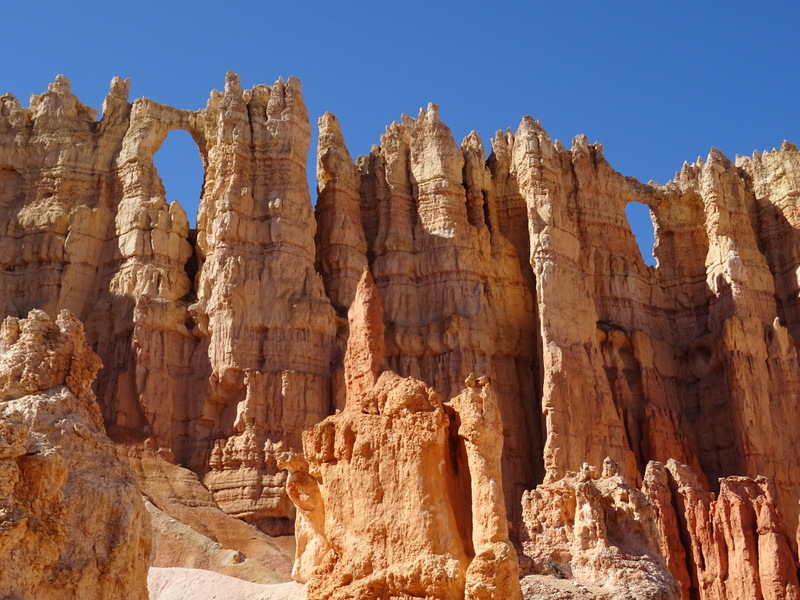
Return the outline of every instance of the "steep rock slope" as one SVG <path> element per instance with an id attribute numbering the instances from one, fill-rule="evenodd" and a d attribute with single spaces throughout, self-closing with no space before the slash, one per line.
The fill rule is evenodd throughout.
<path id="1" fill-rule="evenodd" d="M 385 304 L 389 361 L 400 374 L 418 375 L 445 393 L 477 362 L 503 384 L 498 391 L 506 438 L 504 465 L 510 510 L 516 516 L 521 490 L 541 481 L 554 482 L 586 461 L 598 465 L 609 455 L 633 483 L 641 482 L 647 461 L 677 459 L 716 489 L 716 479 L 729 475 L 768 476 L 775 482 L 777 501 L 790 531 L 797 523 L 800 480 L 789 471 L 798 458 L 798 429 L 782 427 L 800 418 L 797 356 L 791 331 L 794 321 L 797 165 L 800 154 L 792 145 L 733 164 L 718 151 L 682 169 L 668 185 L 643 184 L 614 172 L 603 156 L 601 146 L 578 136 L 569 149 L 550 139 L 539 123 L 526 116 L 516 133 L 498 133 L 485 165 L 479 138 L 471 133 L 459 151 L 433 106 L 415 118 L 391 125 L 369 157 L 359 158 L 354 171 L 333 116 L 322 117 L 318 159 L 319 205 L 318 262 L 332 302 L 347 305 L 358 265 L 369 262 Z M 631 201 L 651 208 L 656 230 L 656 267 L 646 267 L 626 220 L 625 207 Z M 527 408 L 532 397 L 541 398 L 542 422 Z M 534 382 L 534 396 L 525 390 Z M 543 471 L 538 466 L 540 443 Z"/>
<path id="2" fill-rule="evenodd" d="M 346 310 L 353 298 L 360 268 L 368 263 L 385 306 L 387 360 L 390 368 L 402 376 L 412 376 L 429 384 L 445 397 L 455 396 L 469 372 L 483 373 L 492 381 L 501 413 L 505 440 L 503 461 L 504 485 L 510 514 L 518 519 L 520 494 L 543 477 L 540 457 L 542 444 L 537 387 L 537 347 L 533 275 L 529 267 L 525 218 L 501 224 L 497 206 L 509 203 L 487 169 L 484 147 L 476 135 L 469 136 L 460 149 L 433 104 L 416 119 L 408 117 L 391 125 L 368 157 L 360 157 L 356 166 L 350 160 L 336 119 L 328 114 L 320 118 L 320 143 L 318 151 L 318 262 L 330 299 L 339 312 Z M 526 243 L 516 247 L 511 241 L 518 238 Z"/>
<path id="3" fill-rule="evenodd" d="M 301 430 L 330 414 L 329 367 L 335 333 L 334 314 L 314 267 L 314 221 L 304 173 L 310 130 L 297 79 L 243 92 L 235 75 L 229 73 L 224 94 L 214 91 L 205 109 L 193 112 L 165 106 L 147 99 L 127 102 L 129 82 L 114 78 L 99 122 L 95 111 L 78 103 L 63 75 L 26 109 L 8 94 L 0 99 L 0 208 L 5 216 L 0 237 L 0 303 L 6 315 L 21 316 L 34 307 L 51 313 L 67 307 L 86 323 L 87 337 L 104 362 L 96 390 L 109 432 L 115 440 L 146 445 L 197 471 L 221 508 L 273 532 L 291 532 L 292 506 L 283 493 L 285 476 L 276 469 L 274 452 L 299 448 Z M 185 129 L 195 138 L 207 170 L 197 232 L 190 232 L 186 215 L 177 203 L 168 203 L 152 161 L 154 153 L 172 129 Z"/>

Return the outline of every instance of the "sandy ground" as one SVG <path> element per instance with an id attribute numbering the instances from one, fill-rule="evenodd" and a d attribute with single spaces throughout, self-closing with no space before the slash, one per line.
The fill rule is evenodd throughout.
<path id="1" fill-rule="evenodd" d="M 294 582 L 277 584 L 261 584 L 251 583 L 211 571 L 183 568 L 159 568 L 151 567 L 148 576 L 148 587 L 151 600 L 306 600 L 305 586 Z"/>

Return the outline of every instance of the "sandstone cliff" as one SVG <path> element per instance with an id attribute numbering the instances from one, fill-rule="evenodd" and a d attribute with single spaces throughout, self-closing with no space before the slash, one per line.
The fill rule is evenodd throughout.
<path id="1" fill-rule="evenodd" d="M 732 162 L 717 151 L 681 169 L 669 184 L 641 183 L 613 171 L 599 146 L 579 135 L 569 148 L 550 139 L 540 124 L 527 116 L 515 132 L 497 133 L 489 152 L 475 133 L 457 144 L 434 105 L 389 127 L 368 156 L 352 159 L 335 116 L 320 118 L 316 216 L 304 182 L 310 129 L 297 79 L 244 91 L 231 73 L 222 92 L 213 92 L 204 110 L 180 110 L 145 99 L 128 102 L 129 82 L 115 78 L 101 114 L 79 102 L 61 76 L 26 109 L 9 94 L 0 99 L 0 312 L 22 318 L 34 307 L 53 315 L 67 307 L 84 322 L 88 341 L 104 363 L 95 388 L 107 430 L 115 441 L 154 452 L 195 472 L 220 509 L 273 533 L 291 532 L 295 511 L 284 490 L 287 474 L 277 466 L 277 455 L 302 451 L 301 434 L 346 405 L 345 347 L 350 333 L 346 319 L 362 270 L 368 266 L 383 304 L 385 370 L 416 380 L 445 399 L 459 395 L 470 372 L 488 375 L 503 432 L 503 496 L 514 527 L 521 527 L 523 493 L 610 457 L 633 488 L 643 482 L 648 461 L 685 464 L 701 489 L 727 499 L 719 478 L 765 476 L 773 482 L 769 497 L 796 564 L 800 450 L 799 413 L 800 376 L 795 341 L 800 332 L 798 210 L 800 152 L 792 145 Z M 171 129 L 186 129 L 196 141 L 206 169 L 197 230 L 191 231 L 181 206 L 168 202 L 152 157 Z M 655 221 L 657 267 L 645 266 L 623 211 L 631 200 L 648 205 Z"/>
<path id="2" fill-rule="evenodd" d="M 699 598 L 703 600 L 722 600 L 730 598 L 789 599 L 800 598 L 797 562 L 790 549 L 790 539 L 785 533 L 785 525 L 777 508 L 773 482 L 765 478 L 728 477 L 720 480 L 720 491 L 718 496 L 705 490 L 688 467 L 671 459 L 666 466 L 655 462 L 648 463 L 643 490 L 652 503 L 659 533 L 661 550 L 667 558 L 670 570 L 681 583 L 683 598 Z"/>
<path id="3" fill-rule="evenodd" d="M 0 597 L 26 599 L 147 598 L 147 571 L 150 549 L 149 521 L 129 467 L 118 456 L 103 429 L 102 420 L 90 385 L 101 363 L 86 344 L 81 323 L 65 310 L 53 322 L 43 311 L 33 310 L 26 319 L 6 318 L 0 328 L 0 562 Z"/>
<path id="4" fill-rule="evenodd" d="M 676 600 L 682 597 L 678 583 L 664 562 L 651 502 L 618 473 L 619 466 L 607 458 L 600 473 L 594 466 L 584 464 L 580 473 L 570 473 L 558 482 L 542 485 L 523 496 L 523 525 L 520 535 L 524 555 L 530 559 L 529 572 L 565 579 L 572 579 L 589 588 L 596 588 L 598 597 L 613 599 L 636 598 L 640 600 Z"/>
<path id="5" fill-rule="evenodd" d="M 509 513 L 517 518 L 521 493 L 543 477 L 540 458 L 542 445 L 537 386 L 536 316 L 534 304 L 534 281 L 525 247 L 516 247 L 509 239 L 527 239 L 525 219 L 502 222 L 499 216 L 510 202 L 493 185 L 482 144 L 476 135 L 469 136 L 461 149 L 440 119 L 437 107 L 432 104 L 415 119 L 405 116 L 402 123 L 393 123 L 381 138 L 381 145 L 352 165 L 335 117 L 328 115 L 321 117 L 318 157 L 319 201 L 316 208 L 319 223 L 318 262 L 330 299 L 339 312 L 346 309 L 353 297 L 360 270 L 368 262 L 385 307 L 387 365 L 399 375 L 416 377 L 434 387 L 444 397 L 456 396 L 469 372 L 483 373 L 493 382 L 504 429 L 503 473 Z"/>
<path id="6" fill-rule="evenodd" d="M 180 110 L 145 99 L 127 102 L 129 82 L 115 78 L 98 123 L 95 111 L 80 104 L 62 75 L 26 109 L 8 94 L 0 102 L 0 208 L 5 216 L 0 233 L 0 301 L 4 315 L 21 316 L 34 307 L 51 313 L 65 307 L 85 321 L 88 339 L 105 364 L 97 382 L 97 395 L 110 436 L 159 450 L 199 474 L 221 508 L 273 532 L 291 533 L 292 506 L 283 493 L 285 475 L 275 467 L 275 452 L 300 448 L 300 433 L 330 413 L 330 363 L 335 333 L 334 314 L 314 265 L 314 217 L 306 185 L 305 164 L 311 132 L 297 79 L 243 91 L 236 76 L 229 73 L 224 93 L 214 92 L 203 111 Z M 190 232 L 184 210 L 176 203 L 168 203 L 152 157 L 170 130 L 180 128 L 192 133 L 207 169 L 196 235 Z"/>

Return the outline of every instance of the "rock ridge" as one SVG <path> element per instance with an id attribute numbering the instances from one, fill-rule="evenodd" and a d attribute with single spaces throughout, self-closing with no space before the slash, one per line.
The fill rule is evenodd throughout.
<path id="1" fill-rule="evenodd" d="M 326 113 L 319 121 L 316 207 L 307 189 L 306 164 L 311 130 L 298 79 L 245 90 L 232 72 L 202 109 L 189 112 L 145 99 L 129 100 L 130 81 L 114 77 L 101 112 L 81 104 L 62 75 L 26 107 L 10 94 L 0 98 L 0 317 L 25 318 L 33 308 L 54 316 L 66 308 L 83 323 L 87 341 L 104 365 L 93 388 L 105 427 L 116 443 L 138 448 L 193 471 L 219 508 L 270 533 L 291 533 L 297 509 L 284 490 L 291 477 L 277 462 L 288 452 L 302 469 L 304 434 L 347 407 L 349 389 L 366 398 L 386 372 L 418 382 L 420 398 L 459 398 L 471 372 L 487 376 L 502 424 L 502 494 L 514 533 L 523 529 L 523 494 L 611 458 L 632 490 L 646 483 L 650 462 L 684 464 L 704 493 L 714 493 L 721 520 L 726 505 L 781 515 L 766 521 L 786 537 L 790 559 L 797 563 L 800 444 L 800 375 L 795 341 L 800 333 L 799 151 L 792 144 L 732 161 L 717 150 L 682 169 L 665 185 L 625 178 L 609 165 L 600 146 L 578 135 L 568 147 L 550 138 L 540 123 L 526 116 L 515 131 L 498 132 L 487 147 L 474 132 L 457 144 L 434 104 L 389 126 L 368 155 L 352 159 L 336 117 Z M 196 231 L 191 230 L 183 208 L 167 199 L 152 157 L 171 129 L 186 129 L 196 142 L 206 171 Z M 358 335 L 347 321 L 364 267 L 372 274 L 382 309 L 383 349 L 370 347 L 371 333 L 359 343 L 367 356 L 384 358 L 353 372 L 344 357 Z M 654 218 L 656 267 L 645 266 L 624 213 L 629 202 L 645 203 Z M 12 377 L 10 398 L 27 389 Z"/>

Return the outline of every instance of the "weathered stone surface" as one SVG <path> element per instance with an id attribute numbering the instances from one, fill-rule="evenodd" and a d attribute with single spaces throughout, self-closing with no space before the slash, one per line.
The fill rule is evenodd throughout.
<path id="1" fill-rule="evenodd" d="M 314 223 L 304 167 L 311 132 L 297 79 L 243 91 L 235 75 L 228 74 L 224 93 L 214 91 L 205 110 L 180 110 L 145 99 L 127 102 L 129 82 L 114 79 L 100 121 L 70 93 L 68 80 L 62 76 L 26 110 L 11 96 L 3 96 L 0 125 L 0 304 L 4 315 L 21 316 L 34 307 L 53 313 L 67 307 L 85 322 L 88 339 L 105 363 L 98 379 L 97 393 L 109 434 L 117 441 L 144 444 L 196 471 L 224 510 L 272 532 L 291 533 L 292 506 L 284 494 L 285 475 L 275 467 L 275 451 L 299 450 L 302 430 L 330 414 L 330 364 L 335 334 L 334 313 L 315 270 Z M 206 173 L 197 231 L 190 231 L 185 213 L 177 203 L 169 203 L 152 161 L 155 152 L 172 129 L 186 129 L 197 142 Z"/>
<path id="2" fill-rule="evenodd" d="M 551 142 L 538 123 L 526 118 L 515 136 L 507 136 L 504 144 L 511 147 L 513 170 L 528 206 L 531 235 L 531 262 L 535 270 L 544 367 L 543 400 L 547 437 L 544 454 L 547 481 L 554 481 L 585 460 L 597 464 L 604 453 L 620 463 L 623 474 L 638 483 L 647 461 L 674 458 L 687 465 L 705 482 L 731 475 L 765 475 L 775 480 L 778 505 L 790 524 L 797 521 L 800 482 L 786 470 L 797 460 L 797 430 L 782 425 L 797 420 L 800 407 L 797 402 L 798 365 L 793 340 L 777 310 L 774 278 L 761 248 L 768 248 L 769 223 L 760 216 L 759 204 L 786 202 L 786 195 L 767 196 L 765 182 L 757 193 L 752 180 L 714 149 L 706 160 L 684 167 L 668 185 L 642 184 L 613 172 L 602 155 L 602 148 L 578 136 L 569 150 Z M 657 268 L 644 266 L 625 219 L 624 206 L 634 200 L 650 206 L 655 222 Z M 785 147 L 787 163 L 796 150 Z"/>
<path id="3" fill-rule="evenodd" d="M 602 474 L 586 463 L 580 473 L 570 473 L 559 481 L 541 485 L 523 496 L 523 525 L 520 535 L 523 552 L 530 560 L 532 573 L 573 580 L 584 587 L 598 589 L 598 597 L 613 599 L 635 598 L 642 599 L 677 599 L 681 597 L 678 583 L 668 569 L 661 554 L 652 507 L 647 498 L 619 474 L 619 465 L 606 458 Z"/>
<path id="4" fill-rule="evenodd" d="M 81 323 L 67 311 L 61 311 L 54 322 L 43 311 L 33 310 L 26 319 L 6 318 L 0 327 L 0 562 L 0 597 L 26 599 L 147 598 L 146 578 L 150 547 L 149 520 L 131 472 L 105 434 L 100 413 L 90 386 L 101 362 L 86 344 Z"/>
<path id="5" fill-rule="evenodd" d="M 508 238 L 522 228 L 527 243 L 527 226 L 523 210 L 520 222 L 499 224 L 505 190 L 490 174 L 481 140 L 473 133 L 459 147 L 433 104 L 416 119 L 404 116 L 401 123 L 392 123 L 368 156 L 357 159 L 357 179 L 337 123 L 331 115 L 321 118 L 318 157 L 318 264 L 332 302 L 341 313 L 353 299 L 361 265 L 369 264 L 384 306 L 387 366 L 402 376 L 412 376 L 432 386 L 445 399 L 458 395 L 469 372 L 484 373 L 492 381 L 504 427 L 503 483 L 509 514 L 518 518 L 521 493 L 541 480 L 541 433 L 537 390 L 536 327 L 533 274 L 528 265 L 528 250 L 516 247 Z"/>
<path id="6" fill-rule="evenodd" d="M 509 541 L 501 480 L 502 424 L 494 395 L 487 381 L 470 378 L 467 389 L 447 407 L 453 414 L 452 424 L 436 392 L 422 382 L 385 370 L 381 300 L 369 271 L 365 269 L 349 312 L 350 334 L 344 362 L 347 400 L 344 410 L 309 429 L 303 435 L 304 460 L 288 455 L 284 464 L 291 472 L 287 491 L 298 508 L 298 554 L 294 576 L 308 585 L 308 598 L 400 598 L 483 599 L 498 598 L 521 599 L 516 553 Z"/>
<path id="7" fill-rule="evenodd" d="M 451 437 L 457 435 L 459 441 L 453 461 L 459 491 L 469 487 L 469 494 L 457 494 L 454 504 L 460 519 L 461 530 L 471 531 L 471 544 L 467 544 L 468 555 L 473 556 L 466 571 L 465 598 L 472 600 L 491 600 L 495 598 L 505 598 L 509 600 L 521 600 L 519 581 L 519 567 L 515 548 L 510 544 L 502 482 L 502 470 L 503 428 L 495 394 L 485 377 L 476 378 L 471 374 L 466 381 L 466 389 L 446 405 L 451 416 Z M 470 505 L 466 506 L 458 498 L 470 498 Z"/>
<path id="8" fill-rule="evenodd" d="M 776 507 L 775 486 L 766 478 L 729 477 L 720 480 L 720 492 L 716 499 L 713 493 L 704 490 L 690 469 L 671 459 L 666 466 L 652 461 L 648 466 L 643 490 L 655 507 L 661 547 L 671 558 L 669 568 L 680 581 L 684 598 L 699 598 L 703 600 L 720 600 L 732 598 L 794 599 L 800 597 L 798 581 L 798 563 L 790 548 L 790 539 L 786 534 L 782 517 Z"/>
<path id="9" fill-rule="evenodd" d="M 311 131 L 297 80 L 279 81 L 273 87 L 259 86 L 244 94 L 235 75 L 229 74 L 224 94 L 213 95 L 204 113 L 209 161 L 198 232 L 198 247 L 203 263 L 198 275 L 198 326 L 207 333 L 210 372 L 208 394 L 196 426 L 210 428 L 207 439 L 216 439 L 203 481 L 224 511 L 261 525 L 268 532 L 291 533 L 291 504 L 283 493 L 285 474 L 276 468 L 275 452 L 299 448 L 301 431 L 330 414 L 329 365 L 335 330 L 334 313 L 315 268 L 314 221 L 306 180 L 305 165 Z"/>
<path id="10" fill-rule="evenodd" d="M 180 110 L 146 99 L 128 102 L 129 81 L 114 78 L 99 121 L 97 111 L 81 104 L 62 75 L 26 109 L 10 94 L 0 99 L 0 316 L 23 317 L 35 307 L 53 316 L 66 307 L 83 321 L 90 345 L 104 361 L 94 389 L 110 437 L 130 447 L 145 448 L 194 472 L 220 509 L 272 533 L 290 533 L 296 509 L 283 489 L 314 495 L 303 469 L 301 433 L 345 406 L 345 345 L 352 334 L 346 319 L 362 269 L 368 265 L 384 308 L 385 362 L 365 370 L 364 385 L 388 369 L 448 399 L 459 395 L 469 372 L 487 374 L 503 426 L 502 485 L 508 513 L 518 528 L 522 493 L 610 456 L 633 486 L 642 482 L 648 462 L 674 459 L 688 466 L 704 493 L 718 493 L 720 478 L 766 476 L 774 485 L 774 503 L 792 552 L 797 551 L 800 445 L 800 408 L 800 374 L 795 341 L 800 333 L 798 206 L 800 152 L 792 145 L 732 162 L 716 151 L 684 168 L 665 186 L 625 178 L 608 165 L 600 146 L 579 135 L 567 149 L 528 116 L 515 132 L 497 133 L 489 157 L 474 132 L 457 145 L 434 105 L 389 127 L 368 156 L 351 159 L 335 116 L 320 118 L 316 219 L 307 190 L 305 166 L 311 132 L 297 79 L 242 91 L 236 75 L 228 74 L 224 92 L 213 92 L 205 109 Z M 206 171 L 196 232 L 180 206 L 167 200 L 152 157 L 172 129 L 187 130 L 196 142 Z M 654 217 L 657 267 L 645 266 L 626 220 L 624 206 L 633 201 L 647 204 Z M 323 513 L 311 511 L 300 519 L 314 554 L 328 552 L 314 532 Z M 277 456 L 294 455 L 295 475 L 278 469 Z M 682 563 L 676 546 L 668 564 Z"/>

